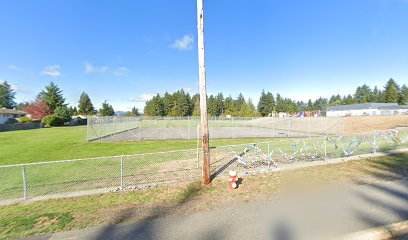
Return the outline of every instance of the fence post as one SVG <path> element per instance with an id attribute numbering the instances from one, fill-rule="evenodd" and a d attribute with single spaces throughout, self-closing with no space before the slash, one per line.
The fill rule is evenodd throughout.
<path id="1" fill-rule="evenodd" d="M 22 167 L 22 171 L 23 187 L 23 199 L 26 200 L 28 199 L 27 186 L 26 170 L 26 166 L 24 164 Z"/>
<path id="2" fill-rule="evenodd" d="M 200 123 L 198 123 L 197 128 L 197 149 L 196 147 L 197 151 L 196 153 L 197 161 L 197 168 L 200 169 L 199 162 L 200 164 L 199 154 L 199 150 L 200 134 Z"/>
<path id="3" fill-rule="evenodd" d="M 272 124 L 272 128 L 273 138 L 275 138 L 275 124 L 274 117 L 272 117 L 272 122 L 271 120 Z"/>
<path id="4" fill-rule="evenodd" d="M 232 118 L 232 122 L 233 134 L 233 140 L 235 137 L 235 129 L 234 122 L 234 118 Z"/>
<path id="5" fill-rule="evenodd" d="M 164 125 L 163 134 L 164 132 L 164 140 L 166 140 L 166 130 L 165 132 L 166 126 L 166 117 L 163 117 Z"/>
<path id="6" fill-rule="evenodd" d="M 120 156 L 120 189 L 123 190 L 124 188 L 124 180 L 123 182 L 124 169 L 123 156 Z"/>
<path id="7" fill-rule="evenodd" d="M 141 139 L 141 125 L 142 127 L 141 123 L 141 119 L 139 119 L 138 123 L 139 127 L 138 125 L 139 129 L 138 128 L 139 132 L 138 130 L 139 133 L 139 142 Z"/>
<path id="8" fill-rule="evenodd" d="M 270 152 L 270 144 L 268 143 L 267 153 L 268 159 L 268 169 L 270 169 L 270 163 L 271 159 Z"/>
<path id="9" fill-rule="evenodd" d="M 287 136 L 289 139 L 290 133 L 289 132 L 291 124 L 291 120 L 289 117 L 288 125 L 290 126 L 287 126 Z"/>
<path id="10" fill-rule="evenodd" d="M 187 129 L 188 127 L 187 131 L 188 129 L 187 136 L 188 140 L 190 140 L 190 117 L 188 117 L 188 118 L 187 121 L 188 119 L 187 126 L 188 124 Z"/>
<path id="11" fill-rule="evenodd" d="M 102 117 L 100 117 L 99 122 L 99 142 L 102 142 L 102 125 L 103 127 L 102 122 Z"/>

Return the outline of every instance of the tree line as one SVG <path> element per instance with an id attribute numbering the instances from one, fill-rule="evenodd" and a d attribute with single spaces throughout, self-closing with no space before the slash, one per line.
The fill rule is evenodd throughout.
<path id="1" fill-rule="evenodd" d="M 333 95 L 329 98 L 325 98 L 321 97 L 313 101 L 310 99 L 306 102 L 300 101 L 296 101 L 290 98 L 282 97 L 278 92 L 275 97 L 271 92 L 262 90 L 257 107 L 254 104 L 251 98 L 246 99 L 241 92 L 236 99 L 230 96 L 224 97 L 223 93 L 208 96 L 208 112 L 210 116 L 220 116 L 224 115 L 253 117 L 251 116 L 267 116 L 272 113 L 281 112 L 297 113 L 303 111 L 308 111 L 325 110 L 327 106 L 344 105 L 375 102 L 386 103 L 398 103 L 401 105 L 408 104 L 408 88 L 404 83 L 401 87 L 394 79 L 389 79 L 386 83 L 384 87 L 380 89 L 376 86 L 372 89 L 366 84 L 357 87 L 354 94 L 344 95 Z M 0 108 L 16 108 L 27 112 L 33 119 L 41 120 L 48 116 L 47 121 L 51 122 L 55 121 L 59 124 L 70 120 L 73 115 L 91 115 L 98 114 L 104 116 L 111 116 L 115 114 L 113 107 L 109 103 L 105 101 L 99 110 L 96 110 L 88 94 L 84 92 L 80 95 L 77 106 L 69 106 L 65 102 L 62 90 L 53 82 L 48 85 L 39 93 L 34 101 L 16 104 L 15 99 L 15 92 L 10 84 L 6 81 L 0 83 Z M 198 94 L 191 95 L 182 89 L 172 93 L 167 92 L 162 95 L 158 94 L 146 103 L 144 110 L 144 115 L 149 116 L 170 116 L 174 117 L 193 116 L 200 116 L 200 98 Z M 133 107 L 132 111 L 127 112 L 126 115 L 131 116 L 139 116 L 140 114 L 137 108 Z"/>
<path id="2" fill-rule="evenodd" d="M 10 109 L 15 108 L 27 112 L 33 120 L 40 120 L 45 125 L 53 126 L 62 125 L 71 120 L 72 116 L 79 115 L 91 115 L 98 114 L 102 116 L 113 116 L 115 112 L 112 106 L 106 101 L 104 102 L 99 110 L 96 110 L 89 96 L 86 92 L 82 92 L 79 98 L 77 106 L 69 106 L 65 101 L 62 90 L 53 82 L 46 86 L 37 96 L 34 101 L 16 104 L 15 99 L 15 92 L 7 81 L 0 82 L 0 108 L 6 108 Z M 136 116 L 140 115 L 137 108 L 133 107 L 132 111 L 125 113 L 129 116 Z"/>
<path id="3" fill-rule="evenodd" d="M 303 111 L 311 111 L 324 110 L 329 106 L 376 102 L 383 103 L 398 103 L 401 105 L 408 104 L 408 89 L 405 84 L 400 87 L 394 79 L 389 79 L 382 90 L 376 86 L 372 89 L 366 84 L 357 87 L 353 95 L 333 95 L 329 98 L 325 98 L 321 97 L 313 101 L 310 98 L 307 102 L 301 101 L 296 101 L 292 99 L 283 97 L 278 92 L 275 97 L 271 92 L 262 91 L 257 107 L 254 106 L 252 99 L 246 100 L 241 92 L 236 99 L 229 96 L 225 98 L 221 92 L 216 95 L 211 95 L 207 98 L 208 104 L 208 112 L 209 116 L 219 116 L 224 115 L 253 117 L 251 116 L 267 116 L 275 112 L 282 112 L 297 113 Z M 200 116 L 200 99 L 198 93 L 192 96 L 182 89 L 172 94 L 167 92 L 163 95 L 158 94 L 145 103 L 144 114 L 148 116 Z"/>

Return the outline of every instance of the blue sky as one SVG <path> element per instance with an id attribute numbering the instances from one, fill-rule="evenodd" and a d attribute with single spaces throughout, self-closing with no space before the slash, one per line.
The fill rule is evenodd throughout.
<path id="1" fill-rule="evenodd" d="M 116 110 L 129 110 L 133 105 L 143 109 L 144 101 L 154 94 L 184 88 L 192 94 L 198 92 L 198 80 L 196 10 L 196 0 L 132 0 L 124 1 L 100 0 L 96 1 L 72 0 L 1 0 L 0 5 L 0 79 L 9 81 L 16 89 L 18 101 L 33 100 L 38 92 L 52 80 L 62 88 L 69 104 L 76 105 L 81 92 L 86 91 L 98 109 L 104 100 L 108 100 Z M 300 100 L 314 99 L 320 96 L 326 97 L 336 93 L 345 94 L 352 93 L 357 85 L 365 83 L 382 86 L 388 78 L 393 77 L 399 84 L 408 83 L 408 0 L 310 0 L 306 1 L 284 0 L 205 0 L 207 87 L 209 93 L 222 93 L 236 97 L 240 91 L 257 102 L 262 89 Z"/>

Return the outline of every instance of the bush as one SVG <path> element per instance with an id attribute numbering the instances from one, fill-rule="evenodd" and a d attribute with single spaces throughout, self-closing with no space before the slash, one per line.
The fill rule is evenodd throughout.
<path id="1" fill-rule="evenodd" d="M 25 116 L 26 117 L 22 117 L 18 118 L 18 121 L 21 123 L 31 123 L 34 121 L 30 118 Z"/>
<path id="2" fill-rule="evenodd" d="M 41 124 L 47 127 L 60 126 L 64 125 L 65 119 L 62 118 L 55 115 L 48 115 L 42 119 Z"/>
<path id="3" fill-rule="evenodd" d="M 70 121 L 72 116 L 71 117 L 71 113 L 68 108 L 64 105 L 64 106 L 57 107 L 55 110 L 54 115 L 60 118 L 64 119 L 64 122 L 68 122 Z"/>

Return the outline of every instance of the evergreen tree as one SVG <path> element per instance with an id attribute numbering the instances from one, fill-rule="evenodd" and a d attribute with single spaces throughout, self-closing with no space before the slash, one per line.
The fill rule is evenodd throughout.
<path id="1" fill-rule="evenodd" d="M 399 104 L 403 105 L 407 105 L 408 103 L 408 88 L 405 84 L 401 87 L 401 91 L 399 100 Z"/>
<path id="2" fill-rule="evenodd" d="M 275 107 L 276 102 L 275 104 L 275 99 L 272 93 L 271 92 L 267 92 L 266 97 L 266 105 L 265 110 L 267 111 L 268 115 L 275 111 L 276 105 Z"/>
<path id="3" fill-rule="evenodd" d="M 10 84 L 6 81 L 2 82 L 4 83 L 0 83 L 0 108 L 6 108 L 11 109 L 15 107 L 15 103 L 14 101 L 15 97 L 15 93 Z"/>
<path id="4" fill-rule="evenodd" d="M 255 116 L 257 115 L 256 108 L 251 98 L 249 98 L 247 104 L 247 115 L 245 116 L 251 116 L 249 117 Z"/>
<path id="5" fill-rule="evenodd" d="M 315 102 L 313 105 L 313 110 L 322 110 L 326 109 L 327 105 L 328 107 L 328 102 L 326 98 L 319 97 Z M 339 96 L 338 96 L 339 98 L 341 97 Z"/>
<path id="6" fill-rule="evenodd" d="M 237 111 L 235 107 L 234 101 L 230 95 L 229 97 L 225 98 L 224 105 L 225 111 L 225 115 L 229 115 L 234 116 L 237 114 Z"/>
<path id="7" fill-rule="evenodd" d="M 306 109 L 308 111 L 312 111 L 313 109 L 313 103 L 311 99 L 309 99 L 307 104 Z"/>
<path id="8" fill-rule="evenodd" d="M 171 94 L 166 91 L 162 99 L 163 105 L 163 109 L 165 117 L 166 116 L 170 115 L 173 109 L 174 105 L 174 100 L 172 94 Z"/>
<path id="9" fill-rule="evenodd" d="M 218 93 L 216 97 L 215 98 L 215 108 L 214 110 L 215 116 L 219 116 L 223 114 L 224 110 L 224 98 L 222 93 Z"/>
<path id="10" fill-rule="evenodd" d="M 355 98 L 358 103 L 363 103 L 372 102 L 373 98 L 373 93 L 371 89 L 368 85 L 364 84 L 364 85 L 357 87 L 355 94 Z"/>
<path id="11" fill-rule="evenodd" d="M 53 113 L 57 107 L 60 107 L 64 105 L 65 99 L 63 98 L 62 91 L 57 85 L 52 82 L 50 84 L 46 86 L 44 90 L 40 92 L 39 97 L 46 103 L 48 107 L 51 111 Z"/>
<path id="12" fill-rule="evenodd" d="M 131 111 L 132 115 L 136 116 L 140 116 L 139 109 L 134 106 Z"/>
<path id="13" fill-rule="evenodd" d="M 197 94 L 192 97 L 193 107 L 192 117 L 193 116 L 200 116 L 200 96 Z"/>
<path id="14" fill-rule="evenodd" d="M 263 89 L 258 103 L 258 110 L 263 117 L 268 116 L 269 113 L 266 108 L 267 103 L 266 94 L 264 90 Z"/>
<path id="15" fill-rule="evenodd" d="M 331 106 L 335 106 L 340 105 L 342 104 L 342 100 L 340 95 L 338 94 L 336 95 L 332 95 L 330 99 L 328 104 Z"/>
<path id="16" fill-rule="evenodd" d="M 240 107 L 240 109 L 238 113 L 238 116 L 250 116 L 250 114 L 251 114 L 246 101 L 243 101 L 243 102 Z"/>
<path id="17" fill-rule="evenodd" d="M 342 103 L 344 105 L 349 105 L 357 103 L 355 101 L 355 100 L 351 94 L 348 94 L 347 96 L 343 98 Z"/>
<path id="18" fill-rule="evenodd" d="M 283 100 L 283 99 L 279 93 L 276 96 L 276 111 L 279 112 L 285 112 L 286 109 L 285 104 Z"/>
<path id="19" fill-rule="evenodd" d="M 66 105 L 62 105 L 62 106 L 57 107 L 54 112 L 54 114 L 55 116 L 60 118 L 63 119 L 64 122 L 69 122 L 71 120 L 72 116 L 72 114 Z"/>
<path id="20" fill-rule="evenodd" d="M 89 97 L 87 93 L 83 92 L 82 92 L 79 99 L 78 112 L 79 114 L 86 115 L 93 115 L 95 112 L 95 110 L 90 98 Z"/>
<path id="21" fill-rule="evenodd" d="M 398 103 L 400 98 L 399 89 L 399 88 L 395 81 L 391 78 L 387 83 L 385 87 L 385 89 L 383 93 L 383 99 L 384 99 L 386 103 Z"/>
<path id="22" fill-rule="evenodd" d="M 376 85 L 373 90 L 373 95 L 372 102 L 381 102 L 381 92 Z"/>
<path id="23" fill-rule="evenodd" d="M 207 105 L 208 111 L 208 115 L 211 116 L 215 116 L 215 112 L 216 104 L 215 99 L 213 95 L 210 95 L 210 98 L 209 96 Z"/>
<path id="24" fill-rule="evenodd" d="M 235 102 L 234 106 L 235 105 L 236 112 L 240 112 L 243 107 L 244 103 L 245 105 L 246 103 L 245 99 L 242 93 L 239 93 L 239 94 L 236 100 L 233 102 Z"/>
<path id="25" fill-rule="evenodd" d="M 70 111 L 71 116 L 75 116 L 78 115 L 78 111 L 76 107 L 74 107 L 70 106 L 68 109 L 69 113 Z"/>
<path id="26" fill-rule="evenodd" d="M 113 108 L 110 104 L 109 105 L 105 99 L 104 103 L 102 103 L 102 108 L 99 110 L 99 114 L 102 116 L 113 116 L 115 113 Z"/>
<path id="27" fill-rule="evenodd" d="M 163 102 L 159 94 L 158 94 L 151 99 L 151 100 L 146 102 L 145 110 L 144 111 L 145 115 L 150 116 L 165 116 L 164 107 Z"/>
<path id="28" fill-rule="evenodd" d="M 305 111 L 307 107 L 307 105 L 302 101 L 298 101 L 296 104 L 298 110 L 301 111 Z"/>
<path id="29" fill-rule="evenodd" d="M 189 95 L 185 93 L 183 89 L 181 89 L 173 94 L 173 100 L 174 102 L 171 114 L 171 116 L 176 116 L 174 117 L 181 116 L 187 116 L 191 115 L 191 110 L 190 97 Z"/>

